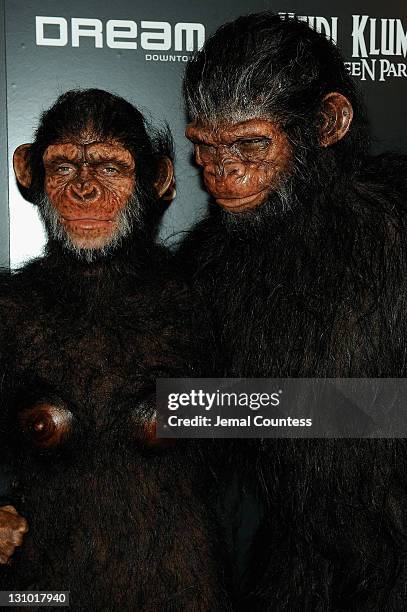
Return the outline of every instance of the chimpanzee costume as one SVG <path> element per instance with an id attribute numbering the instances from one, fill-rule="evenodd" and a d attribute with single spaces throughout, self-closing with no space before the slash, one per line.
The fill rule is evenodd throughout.
<path id="1" fill-rule="evenodd" d="M 220 28 L 187 65 L 184 88 L 190 122 L 186 133 L 195 146 L 196 162 L 203 167 L 204 183 L 218 205 L 212 204 L 208 217 L 193 230 L 180 250 L 180 258 L 189 268 L 202 301 L 210 311 L 224 358 L 224 375 L 241 377 L 402 377 L 406 375 L 407 215 L 407 159 L 396 155 L 369 156 L 368 129 L 363 109 L 339 52 L 332 43 L 300 21 L 265 13 L 243 17 Z M 407 447 L 403 440 L 280 440 L 259 442 L 256 460 L 247 467 L 258 476 L 266 516 L 254 551 L 250 586 L 244 609 L 267 611 L 350 611 L 405 610 L 407 605 Z M 236 443 L 235 453 L 251 457 L 248 444 Z"/>
<path id="2" fill-rule="evenodd" d="M 183 283 L 178 280 L 167 252 L 154 244 L 155 227 L 163 207 L 162 198 L 170 197 L 173 188 L 170 140 L 163 134 L 148 135 L 142 115 L 131 104 L 102 90 L 68 91 L 43 115 L 33 145 L 19 147 L 14 158 L 17 177 L 28 199 L 38 204 L 49 235 L 45 255 L 15 273 L 3 273 L 0 286 L 1 386 L 0 432 L 2 461 L 12 465 L 15 476 L 10 501 L 27 520 L 30 531 L 9 565 L 5 565 L 26 526 L 20 524 L 0 533 L 1 554 L 0 577 L 2 589 L 70 591 L 71 607 L 76 610 L 188 611 L 229 610 L 216 523 L 204 499 L 210 478 L 199 442 L 165 445 L 155 438 L 155 378 L 203 373 L 208 362 L 204 343 L 191 314 L 190 299 Z"/>

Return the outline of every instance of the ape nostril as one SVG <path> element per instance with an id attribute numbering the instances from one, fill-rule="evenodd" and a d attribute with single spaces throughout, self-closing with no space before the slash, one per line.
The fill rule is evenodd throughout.
<path id="1" fill-rule="evenodd" d="M 98 192 L 95 186 L 90 183 L 87 182 L 83 183 L 71 184 L 71 193 L 75 199 L 85 200 L 89 200 L 93 199 L 97 196 Z"/>
<path id="2" fill-rule="evenodd" d="M 233 175 L 240 177 L 245 174 L 245 170 L 243 165 L 237 162 L 231 161 L 226 161 L 216 164 L 207 168 L 208 174 L 212 175 L 218 178 L 226 178 Z"/>
<path id="3" fill-rule="evenodd" d="M 224 164 L 224 173 L 226 176 L 234 174 L 238 176 L 243 176 L 245 172 L 244 165 L 238 162 L 232 161 L 228 162 L 227 160 Z"/>
<path id="4" fill-rule="evenodd" d="M 82 193 L 82 197 L 85 199 L 93 199 L 97 194 L 97 190 L 93 186 L 91 187 L 83 190 Z"/>
<path id="5" fill-rule="evenodd" d="M 219 174 L 219 165 L 214 163 L 209 163 L 211 164 L 205 164 L 204 169 L 204 175 L 214 176 L 218 176 Z"/>
<path id="6" fill-rule="evenodd" d="M 223 164 L 221 165 L 216 165 L 215 168 L 215 172 L 216 176 L 221 177 L 223 177 L 225 174 L 225 169 L 223 165 Z"/>

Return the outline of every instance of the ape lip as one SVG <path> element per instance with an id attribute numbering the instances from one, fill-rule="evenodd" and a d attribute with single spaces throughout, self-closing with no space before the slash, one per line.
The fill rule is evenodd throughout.
<path id="1" fill-rule="evenodd" d="M 267 193 L 267 188 L 254 194 L 244 197 L 219 196 L 215 194 L 212 194 L 218 204 L 222 205 L 226 208 L 240 208 L 240 207 L 253 202 L 259 198 L 262 195 Z"/>
<path id="2" fill-rule="evenodd" d="M 114 219 L 102 219 L 86 217 L 73 218 L 69 218 L 63 217 L 63 222 L 66 226 L 67 230 L 72 231 L 78 230 L 87 232 L 92 230 L 103 231 L 110 231 L 113 226 Z"/>
<path id="3" fill-rule="evenodd" d="M 112 223 L 113 219 L 100 218 L 88 217 L 80 217 L 74 218 L 62 217 L 64 221 L 71 222 L 101 222 Z"/>

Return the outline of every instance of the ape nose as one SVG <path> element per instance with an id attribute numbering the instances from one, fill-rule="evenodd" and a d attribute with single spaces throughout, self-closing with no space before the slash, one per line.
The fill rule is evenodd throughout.
<path id="1" fill-rule="evenodd" d="M 235 176 L 236 178 L 244 176 L 245 172 L 244 164 L 243 164 L 237 160 L 226 159 L 222 159 L 214 163 L 211 168 L 208 169 L 210 174 L 214 175 L 217 178 L 226 178 L 230 176 Z"/>
<path id="2" fill-rule="evenodd" d="M 77 181 L 76 183 L 72 183 L 70 187 L 71 197 L 77 201 L 89 203 L 97 199 L 99 195 L 99 191 L 96 185 L 90 181 Z"/>

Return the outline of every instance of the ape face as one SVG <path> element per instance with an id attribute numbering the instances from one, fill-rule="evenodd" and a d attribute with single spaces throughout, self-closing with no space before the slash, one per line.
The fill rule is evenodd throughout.
<path id="1" fill-rule="evenodd" d="M 207 189 L 219 205 L 231 212 L 241 212 L 255 208 L 266 201 L 270 193 L 278 188 L 291 171 L 293 154 L 287 135 L 276 123 L 265 119 L 256 118 L 236 123 L 229 123 L 218 126 L 208 123 L 191 123 L 186 130 L 186 135 L 195 145 L 196 162 L 203 167 L 203 177 Z"/>
<path id="2" fill-rule="evenodd" d="M 158 219 L 163 210 L 160 200 L 171 201 L 175 195 L 175 184 L 173 174 L 171 138 L 169 132 L 155 132 L 153 139 L 149 134 L 142 115 L 135 107 L 119 97 L 101 90 L 66 91 L 41 117 L 33 143 L 21 144 L 14 152 L 13 165 L 18 183 L 25 198 L 37 206 L 47 232 L 50 246 L 59 245 L 80 260 L 89 263 L 108 257 L 121 247 L 127 248 L 133 239 L 155 230 Z"/>
<path id="3" fill-rule="evenodd" d="M 53 144 L 48 147 L 43 156 L 45 172 L 44 191 L 57 215 L 57 223 L 69 237 L 73 245 L 79 249 L 95 249 L 102 248 L 112 243 L 120 232 L 120 224 L 122 213 L 133 193 L 135 184 L 135 164 L 131 153 L 116 140 L 93 141 L 85 136 L 77 140 Z"/>

